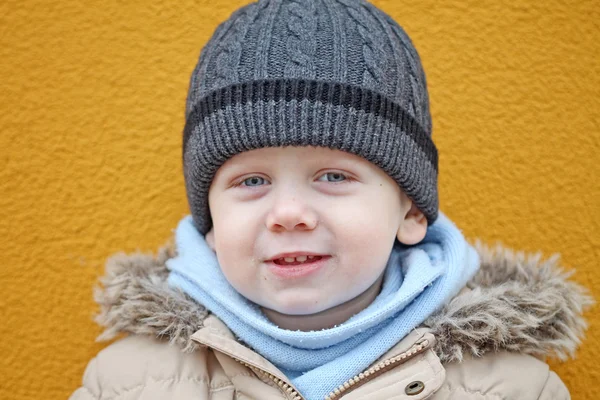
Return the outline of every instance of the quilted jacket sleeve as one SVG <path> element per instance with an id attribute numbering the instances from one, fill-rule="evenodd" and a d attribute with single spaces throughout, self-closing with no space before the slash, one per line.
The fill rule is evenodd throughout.
<path id="1" fill-rule="evenodd" d="M 101 398 L 101 393 L 98 387 L 93 383 L 97 382 L 97 358 L 93 358 L 88 364 L 85 371 L 83 379 L 83 385 L 79 388 L 70 396 L 69 400 L 95 400 Z"/>
<path id="2" fill-rule="evenodd" d="M 505 352 L 499 352 L 478 358 L 467 357 L 461 362 L 446 364 L 446 380 L 438 392 L 433 396 L 431 400 L 504 400 L 509 399 L 532 400 L 570 400 L 570 395 L 568 390 L 557 374 L 550 370 L 546 363 L 529 355 Z"/>
<path id="3" fill-rule="evenodd" d="M 229 381 L 217 382 L 209 371 L 206 354 L 201 351 L 191 354 L 184 354 L 177 348 L 149 337 L 130 336 L 114 343 L 104 349 L 88 363 L 83 378 L 82 386 L 71 395 L 70 400 L 156 400 L 170 398 L 204 400 L 212 399 L 213 385 L 223 384 L 218 388 L 225 392 L 234 390 Z"/>
<path id="4" fill-rule="evenodd" d="M 548 378 L 545 384 L 539 397 L 539 400 L 570 400 L 571 398 L 569 391 L 565 385 L 555 372 L 549 370 Z"/>

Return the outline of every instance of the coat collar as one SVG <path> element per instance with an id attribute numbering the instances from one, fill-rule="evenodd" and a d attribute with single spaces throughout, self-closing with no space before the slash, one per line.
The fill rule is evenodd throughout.
<path id="1" fill-rule="evenodd" d="M 435 350 L 442 362 L 459 361 L 467 354 L 478 356 L 501 349 L 529 354 L 542 358 L 551 357 L 563 360 L 573 356 L 582 339 L 587 325 L 582 315 L 594 302 L 585 288 L 570 280 L 573 271 L 566 272 L 558 263 L 559 258 L 557 254 L 543 261 L 541 253 L 527 254 L 509 249 L 499 244 L 490 248 L 477 239 L 474 245 L 481 258 L 481 269 L 462 292 L 437 313 L 429 317 L 423 324 L 435 337 Z M 110 257 L 106 264 L 106 274 L 100 279 L 101 287 L 96 288 L 94 298 L 101 308 L 95 321 L 106 329 L 97 340 L 110 340 L 120 333 L 129 333 L 164 337 L 187 352 L 195 350 L 199 344 L 191 336 L 202 328 L 210 313 L 184 293 L 169 286 L 167 280 L 169 272 L 164 264 L 166 260 L 175 256 L 177 251 L 172 242 L 159 249 L 156 255 L 139 253 L 127 254 L 120 252 Z"/>
<path id="2" fill-rule="evenodd" d="M 230 329 L 216 316 L 209 314 L 203 322 L 203 326 L 191 336 L 191 340 L 208 347 L 239 361 L 243 364 L 259 370 L 283 382 L 299 393 L 298 389 L 291 383 L 284 373 L 264 357 L 237 341 Z M 384 372 L 388 365 L 404 363 L 416 357 L 421 357 L 422 353 L 429 352 L 435 345 L 437 339 L 430 333 L 428 328 L 416 328 L 380 357 L 372 363 L 369 374 L 377 375 Z M 435 378 L 442 366 L 438 358 L 435 363 L 430 359 L 425 368 L 422 363 L 412 363 L 412 368 L 417 369 L 420 376 L 431 376 L 430 382 L 435 385 L 427 384 L 427 391 L 434 392 L 443 382 Z M 404 375 L 412 372 L 404 370 Z M 365 377 L 365 381 L 371 380 Z M 414 369 L 413 373 L 417 373 Z"/>

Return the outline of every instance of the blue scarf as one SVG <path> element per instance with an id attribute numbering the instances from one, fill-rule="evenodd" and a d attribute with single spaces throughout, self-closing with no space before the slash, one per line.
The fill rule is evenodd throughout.
<path id="1" fill-rule="evenodd" d="M 369 306 L 343 323 L 330 329 L 306 332 L 286 330 L 278 327 L 268 320 L 257 305 L 240 295 L 228 282 L 221 271 L 216 257 L 194 225 L 190 214 L 180 221 L 175 234 L 178 256 L 168 260 L 166 264 L 170 272 L 168 284 L 180 288 L 222 320 L 237 336 L 280 369 L 308 400 L 325 398 L 334 388 L 366 369 L 376 360 L 458 293 L 479 268 L 480 260 L 477 251 L 468 244 L 460 231 L 441 211 L 436 222 L 429 226 L 424 240 L 413 246 L 403 245 L 396 241 L 386 268 L 381 292 Z"/>

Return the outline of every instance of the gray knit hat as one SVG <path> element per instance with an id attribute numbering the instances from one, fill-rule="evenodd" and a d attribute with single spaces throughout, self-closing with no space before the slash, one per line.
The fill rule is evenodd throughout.
<path id="1" fill-rule="evenodd" d="M 425 215 L 429 224 L 436 220 L 438 213 L 438 154 L 431 137 L 432 127 L 425 76 L 418 54 L 406 33 L 392 18 L 371 4 L 361 0 L 261 0 L 238 9 L 220 25 L 202 50 L 198 63 L 191 76 L 186 106 L 186 120 L 183 142 L 183 165 L 187 197 L 195 224 L 204 235 L 212 226 L 208 202 L 208 189 L 217 170 L 227 159 L 239 153 L 257 148 L 285 146 L 320 146 L 343 150 L 365 158 L 389 174 Z"/>

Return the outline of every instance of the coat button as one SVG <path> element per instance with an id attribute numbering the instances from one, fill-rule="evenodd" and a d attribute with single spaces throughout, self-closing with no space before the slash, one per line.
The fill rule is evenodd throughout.
<path id="1" fill-rule="evenodd" d="M 410 396 L 419 394 L 423 391 L 425 387 L 423 382 L 419 381 L 413 381 L 407 385 L 405 389 L 405 393 Z"/>

